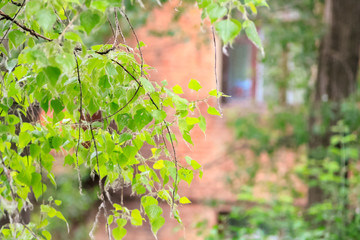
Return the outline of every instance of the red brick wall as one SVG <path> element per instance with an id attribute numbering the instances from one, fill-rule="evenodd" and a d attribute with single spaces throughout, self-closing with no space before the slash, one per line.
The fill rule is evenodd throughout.
<path id="1" fill-rule="evenodd" d="M 195 6 L 187 8 L 177 22 L 172 22 L 171 19 L 177 6 L 176 0 L 171 2 L 156 10 L 150 16 L 147 24 L 142 28 L 136 30 L 139 40 L 147 44 L 143 49 L 144 62 L 157 70 L 150 71 L 150 80 L 160 82 L 167 79 L 170 88 L 177 84 L 183 88 L 184 92 L 183 96 L 190 100 L 201 99 L 207 97 L 209 91 L 215 88 L 214 65 L 214 49 L 209 24 L 202 25 L 200 19 L 200 13 Z M 234 169 L 234 164 L 226 155 L 228 144 L 233 138 L 231 131 L 226 125 L 226 118 L 229 114 L 234 116 L 234 107 L 242 110 L 235 111 L 245 115 L 247 111 L 253 111 L 252 107 L 242 108 L 242 104 L 237 105 L 232 103 L 231 107 L 225 105 L 224 118 L 206 114 L 206 104 L 201 104 L 201 110 L 207 122 L 207 130 L 205 136 L 197 126 L 190 132 L 195 146 L 189 146 L 179 136 L 179 142 L 176 147 L 178 158 L 183 160 L 185 156 L 190 156 L 204 166 L 204 174 L 201 180 L 196 175 L 190 187 L 186 184 L 181 185 L 179 191 L 181 196 L 186 195 L 194 204 L 180 206 L 180 214 L 184 223 L 182 227 L 177 224 L 176 220 L 170 218 L 169 206 L 164 205 L 164 215 L 166 222 L 163 228 L 159 231 L 158 240 L 179 239 L 195 240 L 204 238 L 196 235 L 195 223 L 202 220 L 207 219 L 210 227 L 217 222 L 217 211 L 230 209 L 231 203 L 235 203 L 236 197 L 226 185 L 225 180 L 228 173 Z M 154 239 L 148 226 L 137 228 L 128 225 L 128 233 L 125 239 L 139 239 L 143 240 Z M 151 30 L 162 31 L 166 32 L 170 27 L 180 30 L 175 36 L 157 37 L 150 33 Z M 198 80 L 203 87 L 198 93 L 186 88 L 191 78 Z M 228 203 L 215 208 L 206 207 L 205 200 L 214 199 Z M 127 204 L 130 209 L 140 206 L 137 202 Z M 103 232 L 99 231 L 97 237 L 102 240 Z M 174 228 L 180 228 L 179 232 L 174 232 Z M 208 102 L 215 107 L 216 102 Z M 260 180 L 266 176 L 258 175 Z M 259 189 L 260 196 L 264 189 Z M 133 48 L 137 44 L 132 42 Z M 179 134 L 177 130 L 173 129 L 175 133 Z M 218 73 L 222 72 L 219 66 Z M 264 161 L 268 161 L 265 156 Z M 292 158 L 295 156 L 286 156 Z M 233 110 L 226 110 L 228 108 Z"/>

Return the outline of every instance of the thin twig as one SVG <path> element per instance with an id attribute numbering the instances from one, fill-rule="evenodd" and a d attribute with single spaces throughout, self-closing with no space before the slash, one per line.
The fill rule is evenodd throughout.
<path id="1" fill-rule="evenodd" d="M 18 15 L 23 7 L 24 7 L 26 0 L 25 0 L 21 3 L 23 4 L 12 2 L 14 1 L 11 1 L 13 4 L 20 7 L 12 19 L 12 21 L 15 20 Z M 7 35 L 10 30 L 11 27 L 11 23 L 10 25 L 4 34 L 1 40 L 0 39 L 0 44 L 1 44 Z M 2 18 L 7 19 L 5 16 Z"/>
<path id="2" fill-rule="evenodd" d="M 113 25 L 112 24 L 109 18 L 107 16 L 107 20 L 110 26 L 111 30 L 113 34 L 114 37 L 116 34 L 115 31 L 118 31 L 116 30 L 114 31 Z M 116 42 L 116 39 L 115 40 Z"/>
<path id="3" fill-rule="evenodd" d="M 39 239 L 35 233 L 28 227 L 24 224 L 22 224 L 24 228 L 28 230 L 33 236 L 34 238 L 38 240 Z"/>
<path id="4" fill-rule="evenodd" d="M 178 162 L 174 144 L 172 138 L 170 129 L 166 121 L 165 120 L 163 121 L 166 127 L 167 131 L 169 135 L 170 142 L 172 146 L 174 161 L 174 162 L 176 169 L 176 174 L 174 187 L 173 191 L 172 202 L 172 211 L 174 208 L 174 203 L 177 185 L 178 177 Z M 117 61 L 113 59 L 112 60 L 112 61 L 119 65 L 123 70 L 127 73 L 138 83 L 139 87 L 142 87 L 141 83 L 136 79 L 134 75 L 129 72 L 122 64 Z M 157 105 L 153 99 L 150 94 L 147 94 L 151 101 L 154 106 L 155 106 L 157 110 L 161 110 L 160 109 Z"/>
<path id="5" fill-rule="evenodd" d="M 80 194 L 82 195 L 82 185 L 80 172 L 78 154 L 80 144 L 81 134 L 81 118 L 83 110 L 82 109 L 83 105 L 82 100 L 82 85 L 80 77 L 79 68 L 76 52 L 74 50 L 74 54 L 76 65 L 77 73 L 77 77 L 79 85 L 79 89 L 80 93 L 79 94 L 80 108 L 79 112 L 80 112 L 79 120 L 79 124 L 78 131 L 79 131 L 78 140 L 76 151 L 76 166 L 79 185 Z"/>
<path id="6" fill-rule="evenodd" d="M 177 192 L 178 173 L 178 163 L 177 156 L 173 140 L 172 138 L 170 129 L 166 121 L 164 119 L 163 123 L 164 122 L 166 128 L 169 135 L 169 139 L 172 147 L 173 152 L 174 162 L 176 170 L 176 173 L 175 178 L 173 191 L 172 196 L 172 207 L 171 205 L 172 210 L 174 210 L 175 198 L 175 196 Z M 149 93 L 148 95 L 153 105 L 159 110 L 159 108 L 150 95 Z M 166 147 L 166 144 L 165 145 Z"/>
<path id="7" fill-rule="evenodd" d="M 79 127 L 84 125 L 85 126 L 86 126 L 95 122 L 103 122 L 105 120 L 110 118 L 114 116 L 120 112 L 130 104 L 136 96 L 140 88 L 140 86 L 139 85 L 131 99 L 123 106 L 114 113 L 108 116 L 102 118 L 98 120 L 94 120 L 88 121 L 85 123 L 72 123 L 69 125 L 78 125 Z M 66 125 L 65 123 L 64 125 Z"/>
<path id="8" fill-rule="evenodd" d="M 112 117 L 121 111 L 129 105 L 135 97 L 140 89 L 140 87 L 139 85 L 131 99 L 122 107 L 114 113 L 106 117 L 100 119 L 103 120 L 104 120 Z"/>
<path id="9" fill-rule="evenodd" d="M 92 139 L 94 146 L 96 156 L 97 166 L 99 178 L 100 197 L 101 202 L 102 200 L 102 206 L 103 204 L 105 218 L 107 219 L 108 214 L 107 214 L 105 201 L 104 192 L 104 188 L 101 181 L 101 176 L 99 162 L 98 155 L 98 151 L 96 142 L 93 131 L 92 124 L 90 124 L 90 130 L 92 138 Z M 111 240 L 111 235 L 109 231 L 109 236 L 108 234 L 109 240 Z M 110 228 L 109 228 L 108 224 L 106 224 L 107 226 L 108 232 Z M 111 201 L 110 197 L 109 200 Z"/>
<path id="10" fill-rule="evenodd" d="M 98 208 L 97 215 L 96 213 L 95 220 L 92 227 L 90 232 L 89 233 L 90 238 L 93 240 L 95 240 L 95 238 L 94 234 L 97 224 L 98 224 L 101 211 L 102 208 L 106 209 L 105 208 L 104 202 L 102 202 Z"/>
<path id="11" fill-rule="evenodd" d="M 44 204 L 44 186 L 42 181 L 43 177 L 42 164 L 41 151 L 40 154 L 39 160 L 40 166 L 40 171 L 41 179 L 40 183 L 41 181 L 42 196 L 41 195 L 42 199 L 42 204 Z"/>
<path id="12" fill-rule="evenodd" d="M 216 94 L 218 106 L 219 111 L 221 116 L 223 115 L 220 101 L 220 97 L 218 96 L 220 87 L 219 87 L 217 71 L 217 48 L 215 34 L 214 28 L 212 25 L 211 30 L 212 28 L 212 33 L 214 48 L 214 56 L 215 60 L 214 65 L 214 71 L 216 83 Z"/>
<path id="13" fill-rule="evenodd" d="M 141 63 L 140 68 L 141 72 L 141 76 L 143 76 L 144 75 L 143 70 L 144 60 L 142 52 L 140 45 L 140 43 L 138 39 L 137 35 L 128 17 L 125 12 L 120 9 L 121 14 L 123 15 L 128 23 L 133 34 L 136 40 L 138 49 L 139 51 Z"/>
<path id="14" fill-rule="evenodd" d="M 104 201 L 104 197 L 103 193 L 104 193 L 103 187 L 101 181 L 101 176 L 99 162 L 98 155 L 98 151 L 96 142 L 93 131 L 92 124 L 90 124 L 90 130 L 92 138 L 92 139 L 94 146 L 96 159 L 97 167 L 99 178 L 99 185 L 101 194 L 100 197 L 101 200 Z"/>
<path id="15" fill-rule="evenodd" d="M 120 34 L 123 40 L 123 42 L 126 46 L 127 51 L 130 52 L 131 52 L 129 48 L 126 44 L 126 40 L 120 26 L 119 21 L 117 14 L 117 12 L 115 9 L 115 19 L 116 27 Z"/>
<path id="16" fill-rule="evenodd" d="M 129 75 L 134 79 L 132 80 L 135 80 L 142 88 L 142 85 L 135 76 L 128 71 L 122 64 L 114 59 L 111 59 L 112 61 L 118 65 Z"/>
<path id="17" fill-rule="evenodd" d="M 102 51 L 96 51 L 94 52 L 100 55 L 105 55 L 109 53 L 111 51 L 115 49 L 114 45 L 113 47 L 112 47 L 109 49 Z"/>
<path id="18" fill-rule="evenodd" d="M 30 33 L 30 34 L 38 39 L 41 38 L 47 41 L 53 41 L 53 39 L 48 38 L 36 32 L 34 31 L 36 30 L 31 29 L 20 23 L 16 20 L 12 18 L 8 15 L 4 13 L 4 12 L 0 10 L 0 15 L 4 17 L 6 19 L 11 21 L 17 25 L 18 26 L 25 31 Z"/>
<path id="19" fill-rule="evenodd" d="M 16 2 L 12 0 L 11 1 L 11 3 L 19 7 L 23 6 L 22 5 L 21 3 Z"/>
<path id="20" fill-rule="evenodd" d="M 78 16 L 79 15 L 75 15 L 73 18 L 64 29 L 60 35 L 59 35 L 58 39 L 61 40 L 61 39 L 65 34 L 66 32 L 71 26 L 74 22 Z"/>

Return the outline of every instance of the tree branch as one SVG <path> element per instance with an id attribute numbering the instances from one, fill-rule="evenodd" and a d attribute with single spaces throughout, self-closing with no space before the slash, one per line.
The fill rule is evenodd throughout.
<path id="1" fill-rule="evenodd" d="M 17 10 L 17 11 L 12 19 L 13 20 L 15 20 L 18 15 L 23 7 L 24 7 L 26 0 L 23 0 L 23 3 L 19 5 L 16 5 L 21 7 Z M 4 34 L 1 40 L 0 41 L 0 45 L 6 37 L 9 31 L 10 31 L 11 25 L 10 25 Z M 2 17 L 1 21 L 2 20 L 7 18 L 6 17 Z"/>
<path id="2" fill-rule="evenodd" d="M 174 187 L 173 191 L 172 202 L 172 211 L 174 208 L 174 203 L 177 186 L 178 176 L 178 162 L 175 148 L 171 134 L 170 128 L 169 127 L 166 121 L 165 120 L 163 121 L 166 127 L 167 131 L 169 135 L 170 142 L 172 146 L 174 161 L 174 162 L 176 169 L 176 174 Z M 117 64 L 127 73 L 139 84 L 139 87 L 142 87 L 142 84 L 136 79 L 134 75 L 129 72 L 122 64 L 117 61 L 113 59 L 110 59 Z M 158 110 L 160 109 L 157 105 L 153 99 L 150 94 L 147 94 L 150 99 L 152 103 L 156 108 Z"/>
<path id="3" fill-rule="evenodd" d="M 4 17 L 7 20 L 11 21 L 19 27 L 25 31 L 30 33 L 30 34 L 38 39 L 41 38 L 47 41 L 53 41 L 53 39 L 48 38 L 36 32 L 32 29 L 31 29 L 20 23 L 18 21 L 6 14 L 2 11 L 0 9 L 0 15 Z"/>
<path id="4" fill-rule="evenodd" d="M 223 115 L 220 101 L 220 97 L 218 96 L 219 90 L 220 89 L 218 80 L 217 71 L 217 48 L 215 35 L 214 26 L 211 27 L 212 33 L 213 42 L 214 48 L 214 71 L 216 84 L 216 88 L 217 92 L 216 91 L 217 102 L 220 114 Z"/>
<path id="5" fill-rule="evenodd" d="M 76 151 L 76 161 L 77 171 L 79 186 L 80 194 L 82 194 L 82 186 L 80 173 L 78 157 L 78 152 L 80 144 L 81 132 L 81 126 L 80 121 L 81 123 L 82 108 L 82 87 L 79 70 L 79 66 L 77 58 L 76 51 L 74 51 L 75 61 L 76 63 L 77 77 L 79 85 L 80 92 L 79 97 L 80 104 L 80 108 L 79 112 L 80 112 L 79 122 L 78 131 L 79 131 L 78 140 Z"/>
<path id="6" fill-rule="evenodd" d="M 12 0 L 11 1 L 12 4 L 17 6 L 20 7 L 22 6 L 22 4 L 14 1 Z"/>
<path id="7" fill-rule="evenodd" d="M 141 76 L 145 75 L 143 73 L 143 71 L 144 60 L 143 56 L 139 41 L 136 33 L 128 17 L 125 12 L 120 9 L 120 13 L 124 16 L 129 25 L 132 32 L 136 40 L 138 49 L 139 50 L 141 65 L 140 64 Z"/>

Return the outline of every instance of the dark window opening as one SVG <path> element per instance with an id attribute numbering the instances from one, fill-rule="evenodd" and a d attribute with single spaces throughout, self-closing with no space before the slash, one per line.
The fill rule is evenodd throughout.
<path id="1" fill-rule="evenodd" d="M 223 55 L 223 84 L 222 88 L 224 93 L 231 96 L 231 98 L 227 98 L 226 101 L 239 100 L 246 100 L 255 98 L 256 85 L 256 57 L 257 51 L 255 46 L 248 40 L 244 37 L 241 37 L 235 40 L 232 47 L 228 47 L 228 56 Z"/>

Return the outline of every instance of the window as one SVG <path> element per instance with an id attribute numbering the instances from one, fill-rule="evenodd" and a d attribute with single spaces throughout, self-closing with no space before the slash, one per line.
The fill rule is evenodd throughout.
<path id="1" fill-rule="evenodd" d="M 247 100 L 256 98 L 257 78 L 257 64 L 256 60 L 257 50 L 255 46 L 248 40 L 244 37 L 240 37 L 234 42 L 232 47 L 228 47 L 228 56 L 223 55 L 223 81 L 222 88 L 224 92 L 233 97 L 225 99 L 228 101 Z"/>

